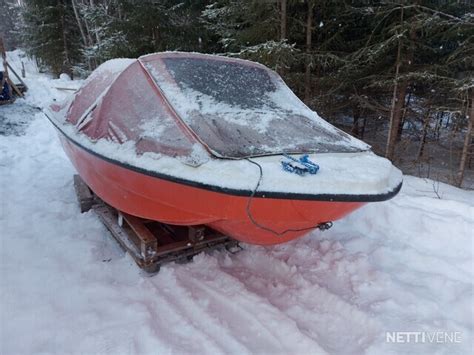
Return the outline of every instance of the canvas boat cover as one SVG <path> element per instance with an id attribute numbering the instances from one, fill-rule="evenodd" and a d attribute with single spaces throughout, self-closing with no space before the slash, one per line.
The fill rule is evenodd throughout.
<path id="1" fill-rule="evenodd" d="M 66 121 L 95 141 L 103 138 L 120 143 L 133 142 L 138 155 L 148 152 L 177 156 L 191 156 L 195 154 L 197 145 L 206 147 L 209 153 L 217 157 L 237 159 L 259 156 L 293 153 L 357 152 L 371 149 L 367 145 L 329 124 L 308 108 L 297 98 L 276 73 L 261 65 L 252 62 L 224 57 L 190 53 L 169 52 L 149 55 L 136 59 L 117 59 L 106 62 L 93 72 L 67 108 Z"/>

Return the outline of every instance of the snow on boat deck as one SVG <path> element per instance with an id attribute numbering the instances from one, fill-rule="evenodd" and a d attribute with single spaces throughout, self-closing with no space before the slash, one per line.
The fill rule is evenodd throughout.
<path id="1" fill-rule="evenodd" d="M 73 353 L 102 354 L 200 353 L 219 354 L 280 353 L 284 354 L 335 353 L 420 353 L 438 354 L 471 353 L 473 341 L 473 260 L 474 194 L 432 181 L 406 177 L 401 193 L 391 201 L 371 204 L 335 224 L 331 230 L 312 234 L 300 240 L 272 247 L 244 246 L 244 250 L 236 255 L 215 252 L 198 256 L 192 264 L 165 266 L 155 277 L 142 277 L 131 259 L 120 251 L 94 213 L 80 214 L 72 184 L 73 169 L 60 147 L 55 131 L 39 113 L 22 135 L 0 136 L 1 195 L 0 284 L 0 354 Z M 460 332 L 461 343 L 386 343 L 386 331 Z M 29 102 L 35 102 L 35 87 L 52 84 L 42 76 L 34 76 L 30 78 Z"/>
<path id="2" fill-rule="evenodd" d="M 391 193 L 398 188 L 402 181 L 402 173 L 387 160 L 376 155 L 371 151 L 352 153 L 330 153 L 310 154 L 309 158 L 320 166 L 319 174 L 313 175 L 301 176 L 284 171 L 281 167 L 282 156 L 269 156 L 253 158 L 252 161 L 259 163 L 262 169 L 263 177 L 258 191 L 294 194 L 321 195 L 345 195 L 349 196 L 366 195 L 383 195 Z M 198 167 L 190 166 L 180 157 L 175 158 L 149 152 L 138 156 L 133 142 L 118 144 L 102 139 L 92 143 L 84 134 L 77 134 L 72 125 L 62 125 L 52 120 L 55 125 L 73 142 L 79 145 L 83 149 L 132 167 L 138 168 L 148 172 L 162 174 L 171 178 L 208 185 L 224 189 L 247 191 L 253 191 L 259 180 L 259 169 L 253 164 L 245 160 L 210 159 Z M 196 144 L 195 148 L 204 149 Z"/>
<path id="3" fill-rule="evenodd" d="M 345 196 L 349 200 L 364 196 L 379 200 L 396 193 L 402 181 L 402 173 L 386 159 L 375 155 L 367 144 L 343 132 L 325 121 L 298 99 L 277 74 L 254 65 L 229 63 L 223 57 L 180 53 L 173 59 L 171 53 L 160 53 L 142 57 L 139 61 L 119 59 L 104 63 L 92 73 L 74 99 L 47 114 L 53 124 L 71 141 L 94 154 L 148 174 L 195 185 L 206 185 L 215 189 L 237 191 L 249 196 L 259 181 L 259 193 L 266 194 L 314 196 Z M 141 65 L 147 69 L 183 121 L 215 155 L 232 159 L 216 159 L 196 140 L 187 142 L 183 133 L 176 126 L 175 119 L 161 109 L 166 105 L 149 85 Z M 321 167 L 317 175 L 301 177 L 283 170 L 281 166 L 282 152 L 310 153 L 309 158 Z M 132 100 L 123 89 L 144 90 Z M 152 148 L 161 141 L 171 152 L 163 153 L 163 148 Z M 175 81 L 166 79 L 170 73 L 179 74 Z M 255 134 L 255 128 L 266 126 L 262 133 Z M 261 164 L 262 178 L 260 182 L 260 171 L 255 163 Z M 160 68 L 166 62 L 172 69 Z M 149 140 L 156 143 L 145 149 Z M 253 162 L 246 161 L 245 157 L 252 157 Z M 184 88 L 178 89 L 176 82 Z M 188 85 L 195 87 L 194 92 Z"/>

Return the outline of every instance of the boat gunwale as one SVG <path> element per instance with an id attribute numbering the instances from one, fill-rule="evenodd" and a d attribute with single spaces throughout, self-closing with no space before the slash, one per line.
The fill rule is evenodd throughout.
<path id="1" fill-rule="evenodd" d="M 289 192 L 271 191 L 258 191 L 230 188 L 216 185 L 212 185 L 200 182 L 178 177 L 139 167 L 114 159 L 110 158 L 91 149 L 76 141 L 62 130 L 57 122 L 46 114 L 45 115 L 48 119 L 59 132 L 69 141 L 86 152 L 107 162 L 141 174 L 160 179 L 192 187 L 233 196 L 272 199 L 295 200 L 314 201 L 337 202 L 379 202 L 388 200 L 397 195 L 403 184 L 403 180 L 392 190 L 384 193 L 374 194 L 313 194 Z"/>

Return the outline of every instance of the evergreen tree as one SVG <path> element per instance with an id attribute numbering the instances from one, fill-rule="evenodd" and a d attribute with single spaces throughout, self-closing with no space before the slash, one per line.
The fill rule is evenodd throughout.
<path id="1" fill-rule="evenodd" d="M 350 107 L 356 120 L 362 110 L 371 111 L 382 117 L 390 118 L 386 154 L 390 159 L 394 157 L 395 145 L 400 136 L 408 107 L 408 98 L 415 96 L 419 99 L 430 98 L 433 106 L 436 102 L 435 98 L 447 98 L 454 87 L 459 87 L 464 84 L 454 79 L 461 72 L 450 61 L 457 50 L 465 51 L 466 45 L 472 37 L 472 17 L 468 15 L 468 5 L 460 2 L 455 5 L 444 6 L 445 2 L 427 1 L 403 2 L 376 2 L 377 6 L 368 7 L 363 1 L 354 3 L 339 14 L 339 21 L 343 24 L 338 34 L 339 40 L 330 42 L 323 51 L 335 58 L 336 70 L 326 71 L 320 81 L 332 98 L 347 103 Z M 345 49 L 334 48 L 340 43 L 347 45 Z M 465 62 L 467 52 L 460 56 Z"/>
<path id="2" fill-rule="evenodd" d="M 8 46 L 9 50 L 16 48 L 18 46 L 19 42 L 17 27 L 17 24 L 19 20 L 19 7 L 18 3 L 12 0 L 3 0 L 0 3 L 0 35 L 3 35 L 4 39 Z"/>
<path id="3" fill-rule="evenodd" d="M 287 41 L 286 34 L 281 34 L 281 18 L 279 6 L 277 1 L 234 0 L 219 0 L 211 3 L 202 13 L 202 18 L 208 29 L 212 31 L 218 38 L 223 50 L 227 55 L 231 55 L 260 62 L 280 72 L 285 71 L 296 62 L 298 50 Z M 284 21 L 286 29 L 286 17 Z"/>
<path id="4" fill-rule="evenodd" d="M 66 0 L 25 0 L 25 6 L 22 12 L 23 18 L 23 26 L 22 30 L 23 38 L 28 53 L 36 57 L 56 75 L 62 73 L 73 74 L 73 66 L 81 62 L 82 59 L 79 36 L 74 20 L 73 10 L 70 3 Z"/>
<path id="5" fill-rule="evenodd" d="M 198 17 L 208 1 L 183 1 L 169 0 L 165 1 L 147 0 L 115 0 L 105 4 L 99 2 L 93 6 L 88 3 L 78 3 L 79 13 L 78 23 L 83 25 L 86 33 L 83 37 L 85 56 L 96 65 L 108 59 L 119 57 L 137 57 L 144 54 L 168 50 L 197 51 L 205 52 L 215 47 L 213 40 Z"/>

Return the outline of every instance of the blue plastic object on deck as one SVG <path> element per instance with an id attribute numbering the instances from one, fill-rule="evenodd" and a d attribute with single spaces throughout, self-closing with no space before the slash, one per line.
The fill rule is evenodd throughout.
<path id="1" fill-rule="evenodd" d="M 319 169 L 319 165 L 318 165 L 310 160 L 308 155 L 304 155 L 297 159 L 292 157 L 287 154 L 283 155 L 289 160 L 282 160 L 281 163 L 284 170 L 302 176 L 308 173 L 313 175 L 317 173 Z"/>

